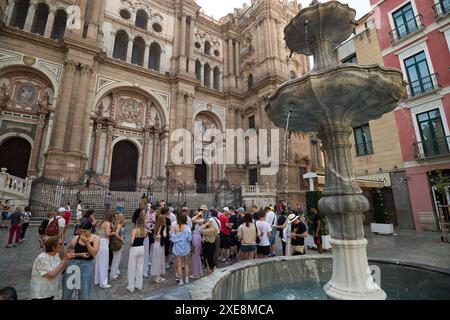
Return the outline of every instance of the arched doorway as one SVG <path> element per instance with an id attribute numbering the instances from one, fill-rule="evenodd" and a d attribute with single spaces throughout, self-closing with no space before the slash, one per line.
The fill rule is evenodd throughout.
<path id="1" fill-rule="evenodd" d="M 196 164 L 195 167 L 195 180 L 197 189 L 197 193 L 207 193 L 207 189 L 208 181 L 207 183 L 208 177 L 208 168 L 206 163 L 202 160 L 202 164 Z"/>
<path id="2" fill-rule="evenodd" d="M 139 153 L 135 145 L 128 141 L 120 141 L 114 146 L 112 159 L 110 181 L 110 190 L 115 191 L 135 191 L 136 187 L 138 160 Z"/>
<path id="3" fill-rule="evenodd" d="M 30 143 L 26 140 L 22 138 L 10 138 L 2 143 L 0 147 L 0 168 L 7 168 L 7 172 L 12 175 L 18 177 L 22 178 L 26 178 L 28 169 L 31 151 L 31 147 Z"/>

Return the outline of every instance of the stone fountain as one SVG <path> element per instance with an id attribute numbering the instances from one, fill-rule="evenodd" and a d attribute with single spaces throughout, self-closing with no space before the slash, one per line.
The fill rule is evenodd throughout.
<path id="1" fill-rule="evenodd" d="M 326 185 L 318 207 L 328 217 L 333 249 L 333 267 L 332 278 L 323 288 L 330 299 L 386 299 L 386 294 L 379 286 L 375 284 L 369 270 L 366 249 L 367 241 L 364 237 L 362 212 L 369 210 L 369 203 L 356 181 L 353 169 L 350 137 L 352 133 L 352 127 L 363 125 L 395 109 L 398 101 L 406 94 L 406 86 L 401 71 L 376 65 L 364 66 L 340 63 L 336 48 L 351 35 L 355 26 L 355 10 L 337 1 L 330 1 L 325 3 L 316 3 L 302 10 L 285 28 L 285 38 L 287 45 L 292 51 L 306 55 L 314 55 L 314 69 L 304 77 L 286 82 L 269 98 L 266 111 L 271 121 L 279 127 L 285 128 L 289 116 L 289 130 L 308 132 L 317 131 L 322 142 L 326 166 Z"/>

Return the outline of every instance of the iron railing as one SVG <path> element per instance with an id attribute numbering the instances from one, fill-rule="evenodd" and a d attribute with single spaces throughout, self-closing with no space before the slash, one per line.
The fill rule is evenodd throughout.
<path id="1" fill-rule="evenodd" d="M 450 0 L 440 0 L 439 2 L 432 7 L 435 15 L 436 20 L 437 19 L 439 19 L 447 15 L 450 11 Z"/>
<path id="2" fill-rule="evenodd" d="M 391 42 L 394 43 L 399 41 L 403 39 L 421 29 L 425 26 L 422 22 L 422 15 L 420 15 L 420 14 L 408 20 L 405 24 L 399 26 L 391 31 L 389 33 L 391 37 Z"/>
<path id="3" fill-rule="evenodd" d="M 418 80 L 412 82 L 408 84 L 407 88 L 408 94 L 409 97 L 413 97 L 432 91 L 437 89 L 440 87 L 438 79 L 438 74 L 434 74 L 428 75 Z"/>
<path id="4" fill-rule="evenodd" d="M 450 155 L 449 141 L 450 143 L 450 136 L 445 137 L 436 138 L 413 143 L 413 148 L 416 159 L 425 159 L 431 157 L 446 155 Z"/>

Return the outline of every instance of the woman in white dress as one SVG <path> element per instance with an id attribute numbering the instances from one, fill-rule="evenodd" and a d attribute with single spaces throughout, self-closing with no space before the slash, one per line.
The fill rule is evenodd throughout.
<path id="1" fill-rule="evenodd" d="M 165 274 L 166 270 L 165 265 L 165 244 L 169 235 L 167 228 L 166 218 L 165 215 L 159 214 L 156 221 L 156 225 L 153 233 L 154 241 L 152 248 L 152 254 L 151 276 L 156 276 L 156 282 L 159 283 L 167 280 L 163 278 L 162 279 L 161 274 Z"/>
<path id="2" fill-rule="evenodd" d="M 99 224 L 99 228 L 97 232 L 100 239 L 100 247 L 96 257 L 95 258 L 95 284 L 100 286 L 100 288 L 107 289 L 111 287 L 108 283 L 109 252 L 109 238 L 112 233 L 112 224 L 114 220 L 114 214 L 110 213 L 107 213 L 103 221 Z"/>

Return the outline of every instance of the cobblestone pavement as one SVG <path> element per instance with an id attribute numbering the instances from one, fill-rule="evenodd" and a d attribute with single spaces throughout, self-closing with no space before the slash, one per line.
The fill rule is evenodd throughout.
<path id="1" fill-rule="evenodd" d="M 394 236 L 387 236 L 375 235 L 366 229 L 366 237 L 369 242 L 368 253 L 368 258 L 378 258 L 397 259 L 406 261 L 431 265 L 442 268 L 450 269 L 450 244 L 441 243 L 439 233 L 418 233 L 414 231 L 400 231 Z M 5 229 L 0 230 L 0 287 L 11 286 L 15 287 L 20 299 L 29 299 L 29 288 L 32 265 L 34 260 L 40 251 L 38 243 L 37 226 L 30 226 L 27 232 L 27 240 L 17 247 L 5 248 L 10 233 Z M 183 298 L 184 295 L 172 296 L 173 288 L 178 287 L 175 281 L 175 276 L 172 268 L 168 270 L 168 274 L 164 276 L 168 281 L 158 284 L 151 278 L 144 278 L 144 288 L 140 291 L 136 290 L 133 294 L 126 290 L 127 281 L 126 277 L 129 249 L 128 244 L 123 253 L 120 268 L 122 278 L 110 281 L 112 288 L 103 290 L 96 285 L 93 291 L 93 300 L 140 300 L 152 296 L 172 299 Z M 129 223 L 126 233 L 129 237 L 131 225 Z M 277 247 L 281 249 L 281 245 Z"/>

